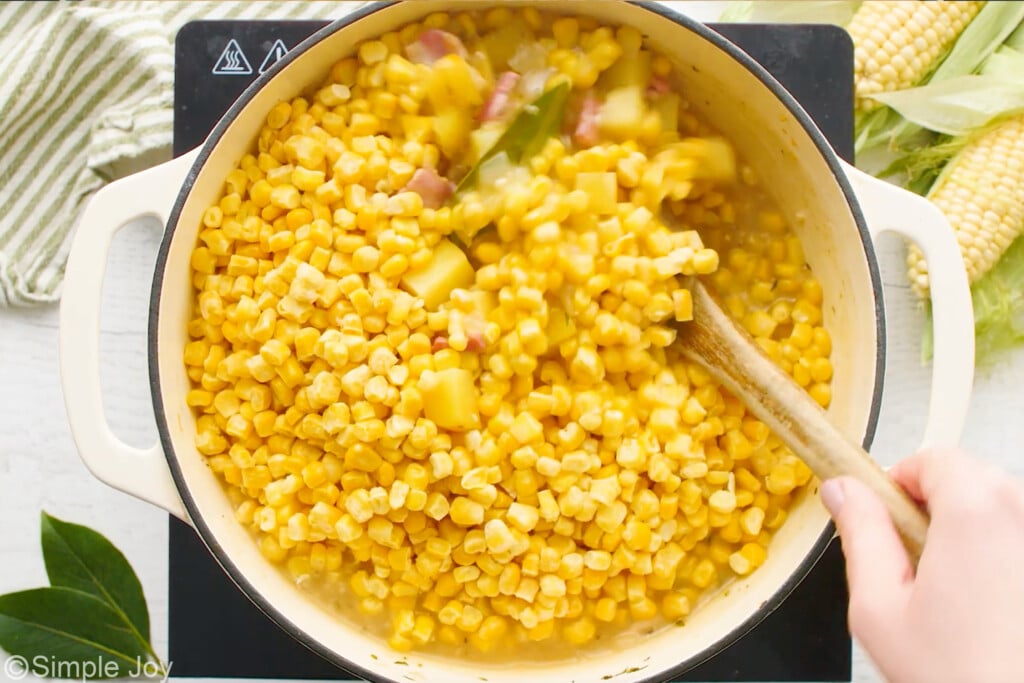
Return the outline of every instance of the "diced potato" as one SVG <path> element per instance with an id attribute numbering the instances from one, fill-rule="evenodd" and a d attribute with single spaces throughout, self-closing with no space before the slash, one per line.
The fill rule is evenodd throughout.
<path id="1" fill-rule="evenodd" d="M 458 158 L 461 154 L 467 143 L 472 125 L 472 121 L 469 111 L 465 109 L 448 107 L 441 110 L 433 119 L 434 132 L 441 151 L 448 158 Z"/>
<path id="2" fill-rule="evenodd" d="M 601 215 L 614 214 L 617 210 L 617 198 L 618 187 L 616 174 L 611 172 L 581 172 L 576 175 L 576 189 L 586 191 L 588 198 L 588 211 Z"/>
<path id="3" fill-rule="evenodd" d="M 480 159 L 491 149 L 504 132 L 505 128 L 503 125 L 492 122 L 485 123 L 470 133 L 470 156 L 474 164 Z"/>
<path id="4" fill-rule="evenodd" d="M 468 288 L 474 282 L 475 272 L 464 252 L 447 240 L 442 240 L 435 248 L 430 262 L 422 268 L 407 272 L 401 279 L 402 286 L 412 294 L 423 299 L 427 309 L 435 310 L 448 299 L 452 290 L 456 288 Z"/>
<path id="5" fill-rule="evenodd" d="M 489 57 L 495 71 L 507 70 L 509 61 L 515 53 L 520 44 L 527 43 L 533 40 L 530 28 L 520 17 L 516 16 L 508 23 L 485 35 L 482 39 L 483 49 Z"/>
<path id="6" fill-rule="evenodd" d="M 642 126 L 646 112 L 643 94 L 643 86 L 637 85 L 630 85 L 614 89 L 608 93 L 598 115 L 598 127 L 601 133 L 608 137 L 621 140 L 625 140 L 635 137 L 635 132 Z"/>
<path id="7" fill-rule="evenodd" d="M 492 187 L 500 179 L 508 175 L 514 165 L 509 158 L 508 154 L 504 152 L 500 152 L 480 164 L 478 179 L 480 187 L 485 188 Z"/>
<path id="8" fill-rule="evenodd" d="M 406 114 L 400 117 L 402 127 L 405 135 L 408 140 L 424 143 L 432 142 L 434 122 L 432 117 Z"/>
<path id="9" fill-rule="evenodd" d="M 480 424 L 477 402 L 476 388 L 470 371 L 462 368 L 449 368 L 432 374 L 422 380 L 419 387 L 423 395 L 425 416 L 441 428 L 459 431 L 466 431 Z"/>
<path id="10" fill-rule="evenodd" d="M 658 113 L 660 119 L 662 131 L 672 132 L 678 130 L 678 115 L 680 103 L 679 95 L 673 93 L 658 96 L 652 103 L 652 109 Z"/>
<path id="11" fill-rule="evenodd" d="M 483 104 L 483 97 L 479 74 L 475 74 L 471 66 L 459 55 L 450 54 L 442 57 L 434 63 L 428 86 L 428 94 L 436 108 L 446 105 L 456 108 L 463 109 Z M 438 91 L 446 93 L 441 99 L 435 99 Z"/>
<path id="12" fill-rule="evenodd" d="M 646 50 L 642 50 L 632 54 L 624 54 L 608 69 L 602 75 L 599 81 L 599 86 L 611 90 L 624 87 L 635 86 L 643 90 L 649 83 L 651 79 L 651 71 L 652 53 Z"/>
<path id="13" fill-rule="evenodd" d="M 729 142 L 721 138 L 696 138 L 683 140 L 681 144 L 689 146 L 694 158 L 700 160 L 694 175 L 695 178 L 717 181 L 731 182 L 735 180 L 737 171 L 734 149 Z"/>
<path id="14" fill-rule="evenodd" d="M 548 339 L 548 348 L 554 348 L 576 334 L 576 328 L 573 318 L 563 309 L 556 307 L 551 307 L 549 313 L 549 320 L 546 331 Z"/>
<path id="15" fill-rule="evenodd" d="M 466 57 L 467 64 L 472 68 L 481 76 L 483 80 L 490 84 L 494 84 L 495 75 L 492 63 L 485 53 L 481 51 L 475 51 Z"/>

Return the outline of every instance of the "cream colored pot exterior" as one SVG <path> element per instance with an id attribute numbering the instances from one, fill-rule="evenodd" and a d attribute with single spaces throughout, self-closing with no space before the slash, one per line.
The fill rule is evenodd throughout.
<path id="1" fill-rule="evenodd" d="M 304 42 L 248 90 L 199 151 L 106 188 L 93 200 L 80 224 L 69 264 L 61 320 L 62 375 L 69 417 L 78 447 L 91 470 L 106 482 L 163 507 L 192 524 L 230 575 L 255 602 L 293 635 L 337 663 L 373 679 L 457 683 L 544 681 L 658 680 L 695 665 L 737 638 L 770 612 L 809 570 L 833 533 L 815 486 L 796 506 L 771 545 L 769 561 L 749 578 L 735 583 L 688 619 L 687 626 L 626 640 L 559 662 L 490 665 L 417 654 L 399 655 L 360 628 L 358 616 L 344 620 L 312 603 L 277 569 L 263 560 L 250 534 L 236 520 L 225 493 L 194 447 L 195 417 L 184 401 L 190 384 L 181 358 L 191 306 L 189 262 L 204 209 L 219 198 L 224 177 L 251 147 L 269 109 L 316 84 L 340 57 L 351 54 L 354 45 L 439 9 L 450 11 L 485 3 L 423 1 L 362 9 Z M 973 343 L 969 293 L 951 230 L 929 203 L 841 165 L 808 119 L 776 82 L 716 34 L 655 6 L 545 1 L 545 9 L 590 14 L 607 23 L 634 25 L 678 65 L 687 98 L 732 141 L 769 186 L 802 240 L 809 263 L 823 284 L 825 321 L 833 336 L 835 373 L 830 417 L 848 434 L 869 445 L 879 404 L 884 352 L 884 317 L 870 234 L 898 228 L 920 241 L 930 261 L 936 302 L 936 360 L 933 390 L 944 400 L 933 402 L 926 443 L 952 445 L 960 438 L 971 386 Z M 99 398 L 98 301 L 106 249 L 114 232 L 133 217 L 154 214 L 168 225 L 155 276 L 150 337 L 152 384 L 162 444 L 143 452 L 126 448 L 106 427 Z M 850 182 L 857 191 L 872 230 L 860 221 Z"/>

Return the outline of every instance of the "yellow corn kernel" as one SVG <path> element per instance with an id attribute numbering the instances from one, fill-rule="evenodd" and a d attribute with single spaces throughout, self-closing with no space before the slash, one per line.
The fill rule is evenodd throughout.
<path id="1" fill-rule="evenodd" d="M 484 507 L 479 503 L 469 498 L 458 496 L 450 503 L 449 517 L 457 524 L 464 526 L 472 526 L 482 523 L 484 519 Z"/>
<path id="2" fill-rule="evenodd" d="M 729 567 L 737 574 L 743 576 L 758 568 L 763 564 L 767 557 L 767 553 L 763 546 L 756 543 L 747 543 L 738 551 L 729 556 Z"/>
<path id="3" fill-rule="evenodd" d="M 692 609 L 692 605 L 688 596 L 681 592 L 670 592 L 663 596 L 661 610 L 663 615 L 666 619 L 674 621 L 688 616 Z"/>
<path id="4" fill-rule="evenodd" d="M 301 201 L 299 190 L 295 186 L 288 184 L 283 184 L 273 188 L 270 193 L 270 204 L 281 209 L 289 210 L 299 208 Z"/>
<path id="5" fill-rule="evenodd" d="M 690 582 L 695 586 L 699 588 L 708 588 L 716 578 L 717 571 L 713 562 L 707 558 L 703 558 L 696 566 L 690 576 Z"/>
<path id="6" fill-rule="evenodd" d="M 261 540 L 259 545 L 261 554 L 269 561 L 276 564 L 284 561 L 287 556 L 287 550 L 281 547 L 272 535 L 266 535 Z"/>
<path id="7" fill-rule="evenodd" d="M 596 627 L 592 620 L 586 618 L 582 618 L 571 623 L 564 628 L 562 632 L 566 640 L 573 645 L 581 646 L 593 640 L 596 632 Z"/>
<path id="8" fill-rule="evenodd" d="M 714 492 L 710 497 L 708 501 L 708 506 L 714 511 L 723 514 L 730 514 L 736 507 L 736 498 L 734 494 L 727 490 L 720 490 Z"/>
<path id="9" fill-rule="evenodd" d="M 554 619 L 547 619 L 543 621 L 538 621 L 534 611 L 534 616 L 532 621 L 536 623 L 528 628 L 527 636 L 530 640 L 537 641 L 547 640 L 553 636 L 555 628 L 555 623 Z M 527 626 L 526 615 L 531 613 L 524 611 L 520 621 Z"/>
<path id="10" fill-rule="evenodd" d="M 744 533 L 754 536 L 758 535 L 761 531 L 765 518 L 765 514 L 764 510 L 758 507 L 749 507 L 742 512 L 740 519 L 740 526 Z"/>
<path id="11" fill-rule="evenodd" d="M 529 413 L 521 413 L 516 418 L 509 431 L 518 442 L 524 444 L 529 443 L 542 437 L 543 433 L 543 428 L 538 419 Z"/>
<path id="12" fill-rule="evenodd" d="M 541 594 L 553 597 L 560 597 L 566 595 L 566 585 L 564 579 L 554 574 L 544 574 L 539 581 L 539 585 Z"/>

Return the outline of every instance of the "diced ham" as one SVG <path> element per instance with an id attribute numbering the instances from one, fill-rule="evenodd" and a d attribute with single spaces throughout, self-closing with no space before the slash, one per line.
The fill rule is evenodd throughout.
<path id="1" fill-rule="evenodd" d="M 467 341 L 466 350 L 475 352 L 482 351 L 487 347 L 487 343 L 485 339 L 484 332 L 487 323 L 486 316 L 481 311 L 477 310 L 465 316 L 463 323 L 466 331 Z"/>
<path id="2" fill-rule="evenodd" d="M 646 90 L 647 97 L 656 97 L 660 95 L 669 94 L 672 90 L 671 85 L 666 78 L 658 76 L 654 76 L 651 81 Z"/>
<path id="3" fill-rule="evenodd" d="M 437 29 L 427 29 L 413 42 L 406 46 L 405 51 L 409 60 L 415 63 L 431 64 L 447 54 L 457 54 L 465 58 L 468 54 L 465 47 L 460 39 L 451 33 Z"/>
<path id="4" fill-rule="evenodd" d="M 486 342 L 481 332 L 474 331 L 469 333 L 467 337 L 467 344 L 466 351 L 483 351 L 486 347 Z"/>
<path id="5" fill-rule="evenodd" d="M 455 189 L 455 184 L 437 173 L 436 169 L 428 168 L 421 168 L 416 170 L 404 189 L 419 194 L 422 198 L 424 207 L 434 209 L 440 208 L 453 193 Z"/>
<path id="6" fill-rule="evenodd" d="M 477 116 L 480 121 L 490 121 L 501 117 L 508 108 L 511 93 L 520 79 L 519 74 L 513 71 L 505 71 L 498 77 L 494 89 Z"/>
<path id="7" fill-rule="evenodd" d="M 470 332 L 467 336 L 467 340 L 466 351 L 473 352 L 483 351 L 486 347 L 486 342 L 481 332 Z M 448 338 L 443 335 L 433 337 L 431 351 L 434 352 L 450 348 Z"/>
<path id="8" fill-rule="evenodd" d="M 592 92 L 588 92 L 584 98 L 573 134 L 574 140 L 583 147 L 590 147 L 599 143 L 598 130 L 598 116 L 600 105 L 599 100 Z"/>

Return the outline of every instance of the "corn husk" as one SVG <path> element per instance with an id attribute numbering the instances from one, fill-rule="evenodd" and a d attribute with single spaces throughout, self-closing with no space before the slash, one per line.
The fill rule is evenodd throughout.
<path id="1" fill-rule="evenodd" d="M 904 186 L 922 195 L 926 193 L 937 179 L 940 171 L 971 140 L 988 132 L 1003 119 L 1024 112 L 1024 53 L 1008 45 L 1004 45 L 991 55 L 978 73 L 884 95 L 880 98 L 907 120 L 922 128 L 941 134 L 928 145 L 921 145 L 896 158 L 880 176 L 890 176 L 900 173 L 905 174 Z M 1014 34 L 1024 36 L 1024 30 Z"/>
<path id="2" fill-rule="evenodd" d="M 1017 238 L 993 269 L 971 287 L 974 312 L 976 341 L 975 350 L 977 367 L 990 370 L 1010 351 L 1024 345 L 1024 238 Z M 928 320 L 922 350 L 923 360 L 930 360 L 933 350 L 933 341 L 931 322 L 931 310 L 929 305 L 927 313 Z"/>
<path id="3" fill-rule="evenodd" d="M 922 113 L 934 102 L 941 106 L 943 97 L 950 92 L 941 88 L 943 82 L 974 74 L 1016 29 L 1024 18 L 1024 2 L 988 2 L 962 33 L 954 46 L 922 86 L 933 85 L 935 89 L 922 91 L 921 86 L 882 95 L 875 97 L 887 105 L 891 100 L 903 108 Z M 905 116 L 891 105 L 873 110 L 857 117 L 855 147 L 858 156 L 878 146 L 890 150 L 901 150 L 928 143 L 931 128 Z M 946 113 L 952 110 L 952 105 L 942 108 Z M 917 118 L 927 121 L 922 115 Z"/>
<path id="4" fill-rule="evenodd" d="M 940 134 L 933 144 L 913 149 L 895 160 L 883 174 L 902 174 L 904 186 L 924 196 L 942 177 L 961 150 L 974 139 L 983 135 L 1007 118 L 1024 112 L 1024 29 L 1019 26 L 1004 43 L 988 57 L 975 74 L 963 76 L 896 93 L 885 103 L 914 124 Z M 972 286 L 976 334 L 976 362 L 981 366 L 991 366 L 1007 351 L 1024 343 L 1024 240 L 1018 238 L 1003 255 L 995 267 Z M 931 340 L 929 332 L 924 345 L 925 356 L 930 358 Z"/>
<path id="5" fill-rule="evenodd" d="M 976 283 L 972 290 L 972 297 L 974 305 L 977 343 L 976 355 L 983 365 L 991 365 L 1005 352 L 1024 343 L 1024 239 L 1017 238 L 992 271 Z"/>
<path id="6" fill-rule="evenodd" d="M 825 23 L 843 25 L 848 23 L 861 3 L 857 1 L 841 0 L 830 1 L 826 0 L 751 0 L 753 1 L 731 2 L 719 18 L 721 22 L 772 23 Z"/>

